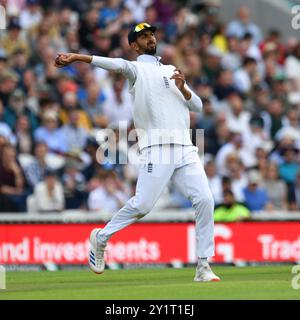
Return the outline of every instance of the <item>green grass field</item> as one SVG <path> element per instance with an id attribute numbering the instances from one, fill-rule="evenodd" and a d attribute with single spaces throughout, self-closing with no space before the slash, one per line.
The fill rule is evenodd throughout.
<path id="1" fill-rule="evenodd" d="M 103 275 L 98 276 L 87 270 L 78 271 L 38 272 L 7 272 L 7 290 L 0 290 L 0 300 L 5 299 L 97 299 L 118 300 L 129 299 L 138 300 L 151 299 L 155 300 L 162 299 L 186 299 L 190 300 L 213 299 L 300 299 L 300 290 L 294 290 L 291 286 L 292 275 L 291 270 L 292 266 L 260 266 L 258 267 L 214 267 L 214 271 L 222 278 L 222 282 L 206 283 L 196 283 L 192 281 L 194 274 L 194 268 L 174 269 L 148 269 L 122 270 L 112 271 L 107 269 Z"/>

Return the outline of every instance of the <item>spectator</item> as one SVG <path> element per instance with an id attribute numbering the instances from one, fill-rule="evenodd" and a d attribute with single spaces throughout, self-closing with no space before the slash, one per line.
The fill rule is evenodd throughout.
<path id="1" fill-rule="evenodd" d="M 258 67 L 261 67 L 262 57 L 262 55 L 258 45 L 253 41 L 253 35 L 252 37 L 251 33 L 246 33 L 240 42 L 240 44 L 239 48 L 241 57 L 245 59 L 247 57 L 254 59 L 258 64 Z"/>
<path id="2" fill-rule="evenodd" d="M 39 122 L 36 115 L 35 115 L 33 111 L 26 106 L 26 97 L 23 91 L 19 89 L 16 89 L 10 96 L 8 105 L 7 106 L 4 113 L 4 119 L 7 124 L 13 129 L 16 126 L 17 118 L 22 114 L 26 115 L 29 122 L 30 129 L 33 131 L 38 127 Z"/>
<path id="3" fill-rule="evenodd" d="M 24 50 L 25 53 L 27 57 L 30 55 L 30 49 L 28 43 L 25 38 L 21 31 L 22 29 L 18 18 L 16 17 L 12 17 L 9 22 L 8 25 L 8 31 L 4 36 L 0 38 L 0 47 L 4 49 L 8 55 L 10 55 L 17 51 L 19 49 Z"/>
<path id="4" fill-rule="evenodd" d="M 71 91 L 68 92 L 67 92 L 63 95 L 63 99 L 62 108 L 59 115 L 61 120 L 62 120 L 63 124 L 67 124 L 71 121 L 70 120 L 69 116 L 73 113 L 69 113 L 71 109 L 78 109 L 79 122 L 79 126 L 89 131 L 91 128 L 91 121 L 86 112 L 80 108 L 80 106 L 78 102 L 78 99 L 75 93 Z"/>
<path id="5" fill-rule="evenodd" d="M 2 72 L 6 69 L 7 65 L 8 57 L 4 49 L 0 48 L 0 74 L 2 74 Z"/>
<path id="6" fill-rule="evenodd" d="M 104 113 L 103 104 L 105 100 L 105 96 L 104 95 L 100 90 L 99 86 L 95 84 L 90 84 L 87 89 L 86 92 L 86 97 L 82 100 L 81 105 L 83 109 L 88 115 L 92 122 L 94 128 L 95 127 L 104 128 L 108 126 L 108 121 L 107 117 Z"/>
<path id="7" fill-rule="evenodd" d="M 241 65 L 242 64 L 241 57 L 239 53 L 239 42 L 237 37 L 235 36 L 231 36 L 227 38 L 228 46 L 228 50 L 223 56 L 221 62 L 222 68 L 226 68 L 232 71 L 233 72 L 237 70 Z"/>
<path id="8" fill-rule="evenodd" d="M 267 176 L 268 166 L 269 166 L 268 153 L 266 149 L 258 147 L 255 151 L 255 155 L 257 160 L 257 163 L 255 167 L 253 168 L 255 169 L 260 173 L 261 177 L 265 177 Z"/>
<path id="9" fill-rule="evenodd" d="M 27 5 L 24 11 L 23 9 L 20 15 L 20 24 L 23 29 L 29 29 L 37 25 L 41 22 L 42 18 L 42 15 L 39 4 L 39 0 L 26 0 Z"/>
<path id="10" fill-rule="evenodd" d="M 65 136 L 62 135 L 62 131 L 58 127 L 58 119 L 57 115 L 55 111 L 49 110 L 44 113 L 43 118 L 43 123 L 34 133 L 34 138 L 36 142 L 44 142 L 48 145 L 49 150 L 53 152 L 64 153 L 68 151 L 68 146 L 65 141 Z"/>
<path id="11" fill-rule="evenodd" d="M 247 133 L 245 139 L 246 143 L 249 147 L 249 149 L 253 151 L 258 149 L 259 148 L 263 148 L 272 146 L 272 143 L 268 136 L 264 130 L 264 121 L 262 117 L 258 115 L 256 115 L 251 117 L 250 122 L 249 120 L 250 129 Z"/>
<path id="12" fill-rule="evenodd" d="M 243 62 L 243 64 L 241 68 L 237 70 L 234 74 L 234 83 L 236 88 L 243 94 L 249 94 L 252 88 L 252 87 L 256 80 L 255 78 L 257 75 L 257 63 L 255 59 L 251 57 L 246 57 Z"/>
<path id="13" fill-rule="evenodd" d="M 236 91 L 232 91 L 228 96 L 225 102 L 226 114 L 226 123 L 230 131 L 235 132 L 240 132 L 244 141 L 246 142 L 249 135 L 250 129 L 249 123 L 250 119 L 250 115 L 248 111 L 244 110 L 244 104 L 242 98 Z"/>
<path id="14" fill-rule="evenodd" d="M 229 173 L 228 172 L 226 168 L 226 159 L 228 155 L 229 154 L 233 152 L 237 153 L 243 164 L 246 168 L 250 168 L 254 166 L 256 164 L 256 160 L 253 153 L 244 145 L 242 135 L 239 133 L 232 133 L 231 136 L 230 142 L 224 144 L 218 152 L 216 158 L 216 162 L 218 170 L 218 171 L 221 175 L 225 175 Z"/>
<path id="15" fill-rule="evenodd" d="M 103 106 L 105 115 L 107 116 L 109 123 L 109 127 L 117 128 L 120 121 L 124 121 L 127 123 L 127 127 L 129 127 L 131 123 L 132 119 L 132 115 L 133 107 L 132 99 L 125 85 L 126 85 L 125 78 L 121 77 L 123 76 L 115 75 L 113 83 L 112 88 L 111 88 L 105 92 L 106 100 Z"/>
<path id="16" fill-rule="evenodd" d="M 279 174 L 281 178 L 287 184 L 288 192 L 288 201 L 290 208 L 291 209 L 295 209 L 296 205 L 295 192 L 295 186 L 296 178 L 300 168 L 299 163 L 297 158 L 299 153 L 299 150 L 295 147 L 291 145 L 290 146 L 286 146 L 281 152 L 281 153 L 283 157 L 283 161 L 279 166 Z"/>
<path id="17" fill-rule="evenodd" d="M 227 156 L 226 161 L 226 165 L 230 179 L 231 179 L 231 189 L 233 193 L 236 200 L 240 202 L 244 202 L 244 196 L 243 191 L 244 189 L 247 185 L 247 175 L 246 175 L 244 167 L 238 155 L 234 153 L 231 153 Z"/>
<path id="18" fill-rule="evenodd" d="M 276 52 L 276 56 L 277 62 L 281 65 L 283 65 L 285 61 L 285 57 L 286 51 L 285 46 L 282 44 L 281 39 L 281 32 L 277 29 L 270 29 L 267 38 L 263 41 L 262 41 L 260 45 L 260 49 L 263 54 L 268 51 L 272 50 L 272 51 Z"/>
<path id="19" fill-rule="evenodd" d="M 51 170 L 47 163 L 46 157 L 48 153 L 48 148 L 46 143 L 42 142 L 37 142 L 34 148 L 34 158 L 32 162 L 27 166 L 25 167 L 24 171 L 27 183 L 32 190 L 35 186 L 37 184 L 43 180 L 44 180 L 46 170 Z"/>
<path id="20" fill-rule="evenodd" d="M 28 119 L 27 115 L 23 114 L 22 116 L 22 114 L 18 117 L 15 128 L 15 133 L 17 140 L 17 152 L 21 154 L 23 153 L 26 154 L 31 154 L 33 149 L 33 142 L 32 133 L 29 120 Z"/>
<path id="21" fill-rule="evenodd" d="M 260 28 L 250 20 L 251 16 L 250 10 L 249 8 L 245 6 L 240 6 L 237 12 L 237 19 L 229 23 L 227 29 L 227 35 L 231 36 L 235 36 L 241 39 L 242 38 L 244 37 L 246 33 L 250 33 L 253 37 L 254 41 L 257 45 L 261 42 L 262 38 L 262 34 Z"/>
<path id="22" fill-rule="evenodd" d="M 285 72 L 290 82 L 291 88 L 291 93 L 295 95 L 299 92 L 300 88 L 300 41 L 295 47 L 292 54 L 288 56 L 285 62 Z M 293 96 L 290 96 L 290 99 L 293 99 Z M 299 102 L 298 97 L 297 100 Z"/>
<path id="23" fill-rule="evenodd" d="M 169 0 L 154 0 L 153 4 L 157 11 L 158 17 L 158 21 L 162 23 L 165 26 L 170 22 L 175 12 L 175 4 Z"/>
<path id="24" fill-rule="evenodd" d="M 247 110 L 249 110 L 253 116 L 262 116 L 262 112 L 267 110 L 269 103 L 271 99 L 271 93 L 269 89 L 266 85 L 260 84 L 261 85 L 254 86 L 252 92 L 251 99 L 248 100 L 247 105 Z"/>
<path id="25" fill-rule="evenodd" d="M 93 211 L 98 210 L 113 212 L 121 208 L 125 204 L 127 197 L 126 193 L 119 187 L 118 179 L 112 170 L 111 172 L 107 172 L 104 178 L 103 184 L 98 187 L 89 194 L 88 203 L 88 208 Z"/>
<path id="26" fill-rule="evenodd" d="M 101 8 L 100 12 L 100 16 L 99 23 L 101 28 L 105 28 L 111 23 L 116 20 L 121 12 L 121 1 L 119 0 L 111 1 L 107 0 L 104 2 L 104 6 Z"/>
<path id="27" fill-rule="evenodd" d="M 82 127 L 80 127 L 80 110 L 76 109 L 77 108 L 73 108 L 69 110 L 69 123 L 64 125 L 60 129 L 60 135 L 64 138 L 64 142 L 66 146 L 66 152 L 75 152 L 80 153 L 84 148 L 85 147 L 88 136 L 88 132 Z"/>
<path id="28" fill-rule="evenodd" d="M 215 203 L 216 204 L 220 204 L 222 201 L 222 183 L 221 179 L 219 175 L 217 175 L 216 165 L 215 165 L 214 161 L 208 161 L 205 166 L 205 170 L 208 180 L 209 186 L 213 196 Z"/>
<path id="29" fill-rule="evenodd" d="M 277 132 L 275 136 L 276 141 L 282 140 L 285 136 L 290 136 L 294 137 L 296 145 L 300 145 L 300 128 L 299 115 L 299 111 L 295 108 L 288 110 L 286 117 L 283 117 L 282 121 L 282 125 L 283 125 Z"/>
<path id="30" fill-rule="evenodd" d="M 222 24 L 218 24 L 217 28 L 212 39 L 212 44 L 215 46 L 224 54 L 228 51 L 228 45 L 226 33 L 226 25 Z"/>
<path id="31" fill-rule="evenodd" d="M 11 67 L 14 72 L 19 76 L 19 80 L 20 80 L 18 85 L 20 85 L 22 83 L 24 74 L 26 70 L 28 67 L 28 56 L 26 56 L 26 52 L 22 49 L 16 49 L 18 50 L 14 51 L 11 57 Z"/>
<path id="32" fill-rule="evenodd" d="M 244 206 L 244 205 L 237 202 L 236 201 L 234 197 L 233 192 L 229 191 L 225 191 L 223 196 L 224 200 L 222 204 L 215 209 L 214 216 L 214 221 L 217 222 L 235 222 L 239 221 L 248 220 L 250 217 L 250 213 L 247 207 Z"/>
<path id="33" fill-rule="evenodd" d="M 1 98 L 0 100 L 0 136 L 2 136 L 6 138 L 11 144 L 16 144 L 16 138 L 11 129 L 7 123 L 3 121 L 4 108 Z"/>
<path id="34" fill-rule="evenodd" d="M 216 86 L 214 88 L 214 92 L 217 98 L 220 100 L 226 99 L 229 95 L 235 91 L 236 91 L 235 88 L 233 81 L 233 75 L 231 71 L 227 69 L 223 69 L 225 70 L 221 70 L 219 75 L 218 78 Z"/>
<path id="35" fill-rule="evenodd" d="M 0 162 L 0 203 L 1 201 L 0 210 L 2 212 L 25 212 L 26 210 L 25 198 L 26 198 L 24 187 L 24 178 L 22 170 L 20 166 L 17 161 L 16 153 L 16 149 L 8 144 L 2 147 L 2 152 Z"/>
<path id="36" fill-rule="evenodd" d="M 37 211 L 41 213 L 50 213 L 61 212 L 65 208 L 65 204 L 64 193 L 63 188 L 60 182 L 58 181 L 56 173 L 49 170 L 45 172 L 44 179 L 35 186 L 33 195 L 27 199 L 28 207 L 30 207 L 30 211 Z"/>
<path id="37" fill-rule="evenodd" d="M 83 18 L 81 22 L 80 23 L 79 32 L 80 46 L 89 51 L 92 50 L 93 46 L 93 35 L 95 31 L 99 28 L 99 11 L 95 8 L 90 8 L 83 16 L 82 14 Z"/>
<path id="38" fill-rule="evenodd" d="M 103 152 L 98 152 L 99 145 L 96 140 L 96 139 L 92 137 L 88 137 L 86 144 L 85 151 L 88 157 L 88 163 L 82 170 L 82 172 L 86 180 L 87 181 L 88 181 L 97 175 L 97 171 L 102 167 L 100 163 L 103 160 L 102 155 L 103 157 Z"/>
<path id="39" fill-rule="evenodd" d="M 256 171 L 250 171 L 248 175 L 248 185 L 244 190 L 245 205 L 246 205 L 248 209 L 252 212 L 264 210 L 267 210 L 271 208 L 269 199 L 266 190 L 260 186 L 261 184 L 261 178 L 258 172 Z"/>
<path id="40" fill-rule="evenodd" d="M 274 163 L 269 163 L 267 170 L 266 176 L 263 182 L 263 185 L 266 191 L 271 204 L 273 210 L 286 210 L 287 208 L 287 187 L 285 183 L 279 179 L 278 168 L 276 164 Z"/>
<path id="41" fill-rule="evenodd" d="M 81 164 L 77 160 L 73 159 L 69 159 L 66 163 L 64 168 L 64 172 L 62 178 L 66 203 L 65 209 L 80 209 L 84 208 L 84 204 L 87 196 L 86 189 L 86 181 L 84 175 L 80 172 Z"/>
<path id="42" fill-rule="evenodd" d="M 209 45 L 206 51 L 206 55 L 204 61 L 203 72 L 204 74 L 207 78 L 209 82 L 214 83 L 215 83 L 219 74 L 221 70 L 221 60 L 223 55 L 222 54 L 219 49 L 212 45 Z"/>
<path id="43" fill-rule="evenodd" d="M 214 153 L 213 145 L 215 137 L 215 127 L 216 123 L 214 110 L 213 110 L 211 102 L 207 99 L 204 98 L 202 101 L 203 103 L 203 112 L 199 115 L 199 119 L 197 118 L 195 119 L 196 123 L 195 124 L 195 128 L 193 128 L 191 120 L 191 129 L 200 129 L 204 130 L 204 135 L 205 151 L 208 153 Z M 197 114 L 194 115 L 197 116 Z"/>
<path id="44" fill-rule="evenodd" d="M 124 2 L 125 7 L 129 9 L 132 12 L 133 16 L 133 17 L 136 22 L 145 21 L 145 9 L 151 5 L 153 1 L 151 0 L 125 0 L 125 4 Z"/>
<path id="45" fill-rule="evenodd" d="M 274 139 L 278 131 L 282 128 L 283 124 L 283 108 L 282 103 L 280 100 L 276 99 L 272 99 L 267 107 L 266 111 L 262 112 L 262 115 L 264 122 L 265 129 L 268 134 L 268 136 Z"/>
<path id="46" fill-rule="evenodd" d="M 91 54 L 93 55 L 104 56 L 108 56 L 110 52 L 112 45 L 112 40 L 110 35 L 105 31 L 101 29 L 99 29 L 95 31 L 93 41 L 93 49 L 91 50 Z"/>
<path id="47" fill-rule="evenodd" d="M 0 75 L 0 100 L 2 100 L 2 105 L 7 106 L 9 102 L 9 98 L 16 88 L 18 83 L 19 79 L 18 75 L 14 72 L 8 69 L 5 69 Z"/>

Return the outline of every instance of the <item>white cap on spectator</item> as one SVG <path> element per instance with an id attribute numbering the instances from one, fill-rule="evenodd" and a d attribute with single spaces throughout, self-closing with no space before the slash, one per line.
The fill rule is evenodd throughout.
<path id="1" fill-rule="evenodd" d="M 52 110 L 47 110 L 44 114 L 43 118 L 46 119 L 50 119 L 57 120 L 57 112 L 56 112 Z"/>
<path id="2" fill-rule="evenodd" d="M 206 51 L 207 54 L 213 56 L 221 58 L 222 57 L 222 53 L 216 46 L 212 45 L 208 46 L 208 47 Z"/>
<path id="3" fill-rule="evenodd" d="M 248 180 L 249 184 L 255 184 L 259 185 L 261 181 L 261 177 L 260 173 L 256 170 L 251 170 L 250 172 L 249 170 L 248 176 Z"/>

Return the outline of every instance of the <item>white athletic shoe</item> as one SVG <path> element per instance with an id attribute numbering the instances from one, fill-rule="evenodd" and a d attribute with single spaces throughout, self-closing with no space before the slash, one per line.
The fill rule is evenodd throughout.
<path id="1" fill-rule="evenodd" d="M 196 269 L 196 272 L 194 280 L 196 282 L 216 282 L 220 281 L 220 278 L 216 275 L 214 273 L 211 269 L 208 262 L 203 262 L 202 265 L 198 265 Z"/>
<path id="2" fill-rule="evenodd" d="M 89 259 L 88 257 L 90 269 L 97 274 L 101 274 L 104 272 L 105 266 L 105 261 L 104 256 L 106 245 L 102 245 L 97 242 L 97 236 L 96 238 L 97 233 L 102 229 L 99 228 L 95 228 L 97 229 L 93 229 L 90 235 L 90 244 Z"/>

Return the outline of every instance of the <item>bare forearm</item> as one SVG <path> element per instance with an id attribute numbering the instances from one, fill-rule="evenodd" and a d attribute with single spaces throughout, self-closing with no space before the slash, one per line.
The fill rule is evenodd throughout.
<path id="1" fill-rule="evenodd" d="M 185 86 L 181 89 L 183 90 L 180 90 L 186 100 L 190 100 L 192 96 L 192 94 L 190 90 Z"/>
<path id="2" fill-rule="evenodd" d="M 92 61 L 92 57 L 91 55 L 75 54 L 74 55 L 74 61 L 72 62 L 82 62 L 89 63 L 89 65 Z"/>

